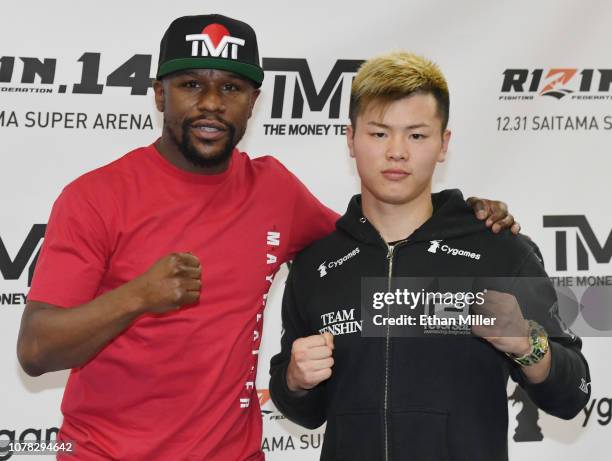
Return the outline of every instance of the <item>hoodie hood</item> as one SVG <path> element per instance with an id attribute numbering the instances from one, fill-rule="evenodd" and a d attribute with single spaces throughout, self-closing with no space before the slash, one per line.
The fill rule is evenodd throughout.
<path id="1" fill-rule="evenodd" d="M 452 238 L 480 232 L 487 230 L 485 222 L 477 219 L 472 208 L 466 203 L 460 189 L 449 189 L 432 194 L 433 212 L 431 217 L 409 237 L 411 241 L 426 241 Z M 363 214 L 361 204 L 361 195 L 357 194 L 351 198 L 346 212 L 338 221 L 336 225 L 338 230 L 350 235 L 357 240 L 365 243 L 382 244 L 383 241 L 379 233 Z"/>

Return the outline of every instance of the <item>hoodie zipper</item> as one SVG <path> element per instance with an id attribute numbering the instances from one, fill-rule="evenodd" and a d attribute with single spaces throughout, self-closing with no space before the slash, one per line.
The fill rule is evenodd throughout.
<path id="1" fill-rule="evenodd" d="M 390 461 L 389 451 L 388 422 L 389 384 L 389 375 L 390 371 L 389 362 L 390 334 L 390 327 L 387 322 L 387 326 L 385 338 L 385 374 L 384 397 L 383 411 L 384 427 L 384 461 Z M 387 249 L 388 270 L 387 277 L 387 289 L 390 293 L 393 273 L 393 258 L 395 249 L 408 243 L 410 238 L 397 242 L 395 245 L 389 245 L 377 229 L 374 229 Z M 362 216 L 359 220 L 362 224 L 366 223 L 367 219 Z M 389 316 L 390 312 L 388 305 L 387 308 L 387 317 Z"/>
<path id="2" fill-rule="evenodd" d="M 383 407 L 384 411 L 384 460 L 389 461 L 389 447 L 388 424 L 389 391 L 389 376 L 390 372 L 389 361 L 390 337 L 390 327 L 387 322 L 385 341 L 385 378 L 384 399 L 384 403 Z M 387 256 L 388 262 L 388 280 L 387 287 L 389 293 L 391 290 L 391 284 L 393 273 L 393 262 L 394 252 L 397 247 L 407 244 L 408 239 L 405 240 L 394 245 L 389 245 L 380 235 L 388 250 Z M 389 306 L 387 306 L 387 318 L 390 313 Z"/>

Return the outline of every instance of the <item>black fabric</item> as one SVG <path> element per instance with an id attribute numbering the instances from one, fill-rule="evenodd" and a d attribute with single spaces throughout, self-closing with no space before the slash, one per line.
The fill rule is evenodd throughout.
<path id="1" fill-rule="evenodd" d="M 361 277 L 388 277 L 388 246 L 362 213 L 359 196 L 352 197 L 346 214 L 338 221 L 336 231 L 303 251 L 295 260 L 288 277 L 282 308 L 284 333 L 281 340 L 281 352 L 271 359 L 270 394 L 277 408 L 291 420 L 310 429 L 327 422 L 321 460 L 507 461 L 508 415 L 507 384 L 509 376 L 519 383 L 539 408 L 561 418 L 572 418 L 586 405 L 590 396 L 579 389 L 582 379 L 590 383 L 588 366 L 581 352 L 581 339 L 565 332 L 554 315 L 556 303 L 555 293 L 547 279 L 538 249 L 530 240 L 506 231 L 495 236 L 476 218 L 458 190 L 449 190 L 433 195 L 434 215 L 403 242 L 398 243 L 393 252 L 393 277 L 432 276 L 542 277 L 543 285 L 528 290 L 524 314 L 541 324 L 551 335 L 552 369 L 546 381 L 536 385 L 528 383 L 519 366 L 481 338 L 447 335 L 413 338 L 363 337 L 355 326 L 361 319 Z M 334 334 L 334 364 L 331 378 L 300 397 L 288 390 L 285 379 L 293 341 L 298 338 L 320 333 L 328 326 L 329 314 L 340 312 L 343 318 Z M 479 258 L 428 250 L 436 242 L 467 251 Z M 388 410 L 384 409 L 385 393 L 388 400 Z M 385 438 L 388 444 L 385 458 Z"/>

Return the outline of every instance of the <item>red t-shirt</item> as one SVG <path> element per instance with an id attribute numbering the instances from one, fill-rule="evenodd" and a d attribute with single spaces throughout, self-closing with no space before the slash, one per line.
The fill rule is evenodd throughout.
<path id="1" fill-rule="evenodd" d="M 199 305 L 158 317 L 143 315 L 84 366 L 71 371 L 62 402 L 64 420 L 58 438 L 77 442 L 78 460 L 169 460 L 248 461 L 262 460 L 261 443 L 262 420 L 255 385 L 257 363 L 266 294 L 280 265 L 309 243 L 331 232 L 338 215 L 321 204 L 280 162 L 269 156 L 253 159 L 235 149 L 227 172 L 215 175 L 197 175 L 180 170 L 166 161 L 153 146 L 134 150 L 113 163 L 86 174 L 67 186 L 54 204 L 28 299 L 65 307 L 78 306 L 137 277 L 160 258 L 171 252 L 193 252 L 201 261 L 203 286 Z"/>

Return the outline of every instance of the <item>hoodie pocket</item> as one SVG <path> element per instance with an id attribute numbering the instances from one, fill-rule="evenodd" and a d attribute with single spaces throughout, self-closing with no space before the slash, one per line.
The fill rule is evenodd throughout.
<path id="1" fill-rule="evenodd" d="M 445 461 L 449 460 L 448 451 L 448 435 L 447 430 L 448 416 L 447 412 L 426 408 L 417 408 L 392 412 L 390 416 L 390 438 L 389 442 L 392 461 L 406 461 L 410 460 L 421 461 Z"/>
<path id="2" fill-rule="evenodd" d="M 382 441 L 382 415 L 378 413 L 362 412 L 356 412 L 345 414 L 337 414 L 336 419 L 336 457 L 332 459 L 339 461 L 370 461 L 381 460 L 383 456 Z"/>

